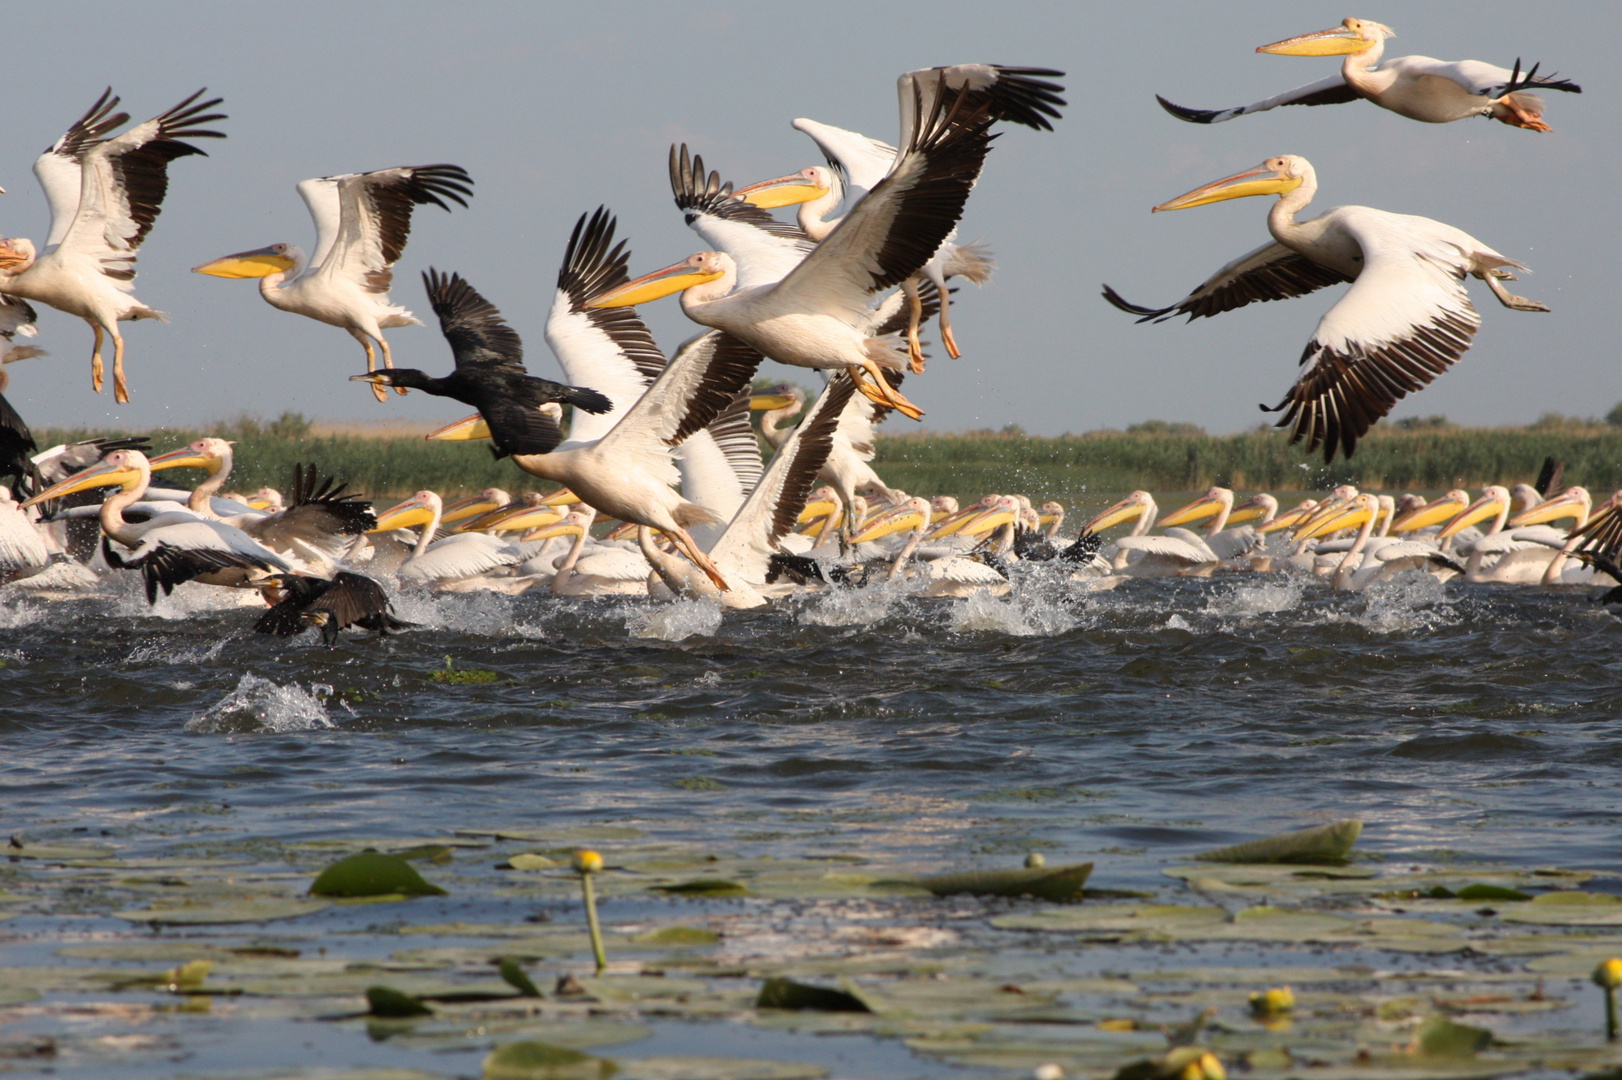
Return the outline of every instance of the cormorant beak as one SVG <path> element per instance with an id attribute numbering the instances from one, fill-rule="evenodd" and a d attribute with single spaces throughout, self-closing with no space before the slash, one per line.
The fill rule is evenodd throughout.
<path id="1" fill-rule="evenodd" d="M 388 386 L 392 385 L 392 373 L 386 369 L 364 374 L 351 376 L 349 381 L 363 381 L 377 385 Z"/>
<path id="2" fill-rule="evenodd" d="M 492 434 L 481 414 L 475 414 L 435 430 L 424 437 L 428 440 L 470 441 L 492 438 Z"/>
<path id="3" fill-rule="evenodd" d="M 760 182 L 734 192 L 734 196 L 762 209 L 771 209 L 808 202 L 826 196 L 830 189 L 813 183 L 802 172 Z"/>
<path id="4" fill-rule="evenodd" d="M 230 279 L 262 278 L 274 273 L 285 272 L 295 266 L 294 261 L 275 251 L 272 246 L 225 256 L 193 268 L 193 272 Z"/>
<path id="5" fill-rule="evenodd" d="M 632 306 L 653 301 L 677 292 L 723 277 L 723 271 L 698 271 L 693 264 L 694 256 L 621 285 L 588 302 L 585 306 L 591 309 Z"/>
<path id="6" fill-rule="evenodd" d="M 1300 186 L 1303 178 L 1283 176 L 1264 164 L 1247 171 L 1209 183 L 1152 208 L 1152 212 L 1181 209 L 1242 197 L 1259 195 L 1284 194 Z"/>
<path id="7" fill-rule="evenodd" d="M 1365 51 L 1372 43 L 1348 27 L 1342 26 L 1298 36 L 1271 44 L 1257 47 L 1256 52 L 1292 56 L 1325 56 L 1355 54 Z"/>

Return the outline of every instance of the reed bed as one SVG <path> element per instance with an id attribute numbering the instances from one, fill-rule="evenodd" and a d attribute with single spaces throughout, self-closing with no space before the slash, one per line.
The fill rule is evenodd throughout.
<path id="1" fill-rule="evenodd" d="M 1533 480 L 1547 455 L 1566 461 L 1566 479 L 1605 495 L 1622 484 L 1622 426 L 1547 418 L 1529 427 L 1472 429 L 1435 421 L 1412 426 L 1378 425 L 1359 445 L 1355 458 L 1327 466 L 1269 429 L 1215 437 L 1190 426 L 1150 422 L 1128 431 L 1039 438 L 1018 433 L 888 434 L 878 440 L 875 467 L 890 485 L 914 492 L 976 498 L 987 491 L 1024 492 L 1035 498 L 1082 504 L 1092 494 L 1130 490 L 1193 491 L 1217 484 L 1243 490 L 1318 491 L 1346 482 L 1371 490 L 1436 490 Z M 518 491 L 538 485 L 508 462 L 493 460 L 486 443 L 429 442 L 391 428 L 372 429 L 317 425 L 291 413 L 271 422 L 246 417 L 192 429 L 160 429 L 148 432 L 160 452 L 209 433 L 235 441 L 237 468 L 230 487 L 246 492 L 264 485 L 286 488 L 295 463 L 312 462 L 374 498 L 404 497 L 423 487 L 456 496 L 494 485 Z M 41 446 L 114 432 L 46 429 L 36 432 Z"/>

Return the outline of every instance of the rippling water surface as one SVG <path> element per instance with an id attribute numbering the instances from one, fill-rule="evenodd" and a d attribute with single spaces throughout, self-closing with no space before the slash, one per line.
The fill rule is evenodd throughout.
<path id="1" fill-rule="evenodd" d="M 123 856 L 258 843 L 449 835 L 455 830 L 629 825 L 652 837 L 777 858 L 858 856 L 907 873 L 965 866 L 1010 866 L 1032 848 L 1056 862 L 1095 861 L 1093 885 L 1177 897 L 1162 869 L 1205 848 L 1342 817 L 1366 823 L 1360 850 L 1385 861 L 1579 867 L 1622 876 L 1617 838 L 1621 622 L 1585 591 L 1441 585 L 1421 576 L 1350 596 L 1295 577 L 1253 576 L 1136 582 L 1099 594 L 1036 577 L 1005 599 L 925 600 L 882 587 L 806 598 L 759 612 L 724 612 L 707 604 L 480 595 L 398 598 L 397 612 L 420 628 L 382 639 L 349 636 L 335 648 L 251 634 L 253 608 L 222 607 L 218 592 L 186 586 L 150 611 L 127 580 L 113 597 L 51 603 L 12 598 L 0 606 L 0 827 L 33 844 L 105 837 Z M 36 915 L 0 923 L 0 960 L 52 964 L 47 945 L 98 938 L 94 909 L 72 923 Z M 942 1068 L 886 1043 L 867 1066 L 889 1076 Z M 401 1062 L 361 1043 L 325 1063 Z M 128 1063 L 85 1060 L 87 1072 L 121 1076 Z M 413 1068 L 477 1071 L 475 1059 L 449 1064 L 415 1060 Z M 187 1071 L 169 1058 L 141 1075 Z M 450 905 L 447 919 L 487 918 Z"/>

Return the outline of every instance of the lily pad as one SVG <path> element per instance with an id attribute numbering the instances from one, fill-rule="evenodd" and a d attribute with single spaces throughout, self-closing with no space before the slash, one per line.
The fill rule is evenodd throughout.
<path id="1" fill-rule="evenodd" d="M 1412 1054 L 1428 1057 L 1462 1058 L 1472 1057 L 1489 1046 L 1492 1041 L 1492 1033 L 1484 1029 L 1458 1023 L 1442 1016 L 1430 1016 L 1418 1027 L 1407 1049 Z"/>
<path id="2" fill-rule="evenodd" d="M 764 1008 L 829 1012 L 873 1012 L 861 999 L 845 991 L 802 983 L 786 978 L 778 977 L 766 980 L 755 1002 L 756 1008 Z"/>
<path id="3" fill-rule="evenodd" d="M 394 895 L 414 896 L 429 895 L 447 895 L 446 890 L 427 882 L 405 859 L 372 851 L 357 854 L 338 861 L 322 872 L 310 887 L 310 895 L 349 898 Z"/>
<path id="4" fill-rule="evenodd" d="M 114 912 L 115 917 L 135 922 L 145 922 L 175 925 L 204 925 L 259 922 L 298 917 L 326 909 L 331 906 L 329 901 L 291 897 L 235 900 L 175 906 L 160 906 Z"/>
<path id="5" fill-rule="evenodd" d="M 738 882 L 719 879 L 699 879 L 670 885 L 651 886 L 652 891 L 659 891 L 673 895 L 707 897 L 735 897 L 749 895 L 749 889 Z"/>
<path id="6" fill-rule="evenodd" d="M 714 932 L 703 928 L 677 925 L 657 928 L 635 936 L 632 940 L 639 944 L 670 947 L 701 946 L 716 944 L 720 941 L 720 936 Z"/>
<path id="7" fill-rule="evenodd" d="M 433 1010 L 416 997 L 382 986 L 371 986 L 365 990 L 370 1015 L 389 1018 L 402 1018 L 432 1015 Z"/>
<path id="8" fill-rule="evenodd" d="M 621 1059 L 618 1063 L 620 1080 L 817 1080 L 828 1075 L 827 1069 L 817 1065 L 760 1059 L 660 1056 L 636 1059 Z"/>
<path id="9" fill-rule="evenodd" d="M 1499 914 L 1505 922 L 1558 926 L 1599 926 L 1622 925 L 1622 898 L 1608 894 L 1573 891 L 1560 891 L 1539 895 L 1527 902 L 1500 909 Z"/>
<path id="10" fill-rule="evenodd" d="M 613 1062 L 586 1054 L 578 1050 L 537 1041 L 527 1040 L 506 1044 L 491 1052 L 484 1060 L 482 1067 L 483 1080 L 598 1080 L 614 1075 L 618 1068 Z"/>
<path id="11" fill-rule="evenodd" d="M 115 849 L 101 845 L 68 843 L 40 844 L 24 843 L 19 846 L 0 847 L 0 854 L 12 860 L 23 859 L 50 861 L 79 860 L 103 860 L 116 858 L 117 853 Z"/>
<path id="12" fill-rule="evenodd" d="M 1010 897 L 1031 896 L 1056 902 L 1079 902 L 1083 897 L 1085 883 L 1093 868 L 1091 862 L 1052 868 L 1026 868 L 937 875 L 922 878 L 917 882 L 938 896 L 967 894 Z"/>
<path id="13" fill-rule="evenodd" d="M 1360 836 L 1362 823 L 1354 818 L 1273 836 L 1207 851 L 1193 856 L 1199 861 L 1234 863 L 1334 863 L 1343 861 Z"/>
<path id="14" fill-rule="evenodd" d="M 497 865 L 497 869 L 506 869 L 522 871 L 537 871 L 556 868 L 563 864 L 557 861 L 536 853 L 519 853 L 510 857 L 504 862 Z"/>

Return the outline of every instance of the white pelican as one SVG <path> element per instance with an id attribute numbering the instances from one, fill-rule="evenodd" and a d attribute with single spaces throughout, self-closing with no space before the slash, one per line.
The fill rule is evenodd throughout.
<path id="1" fill-rule="evenodd" d="M 733 191 L 731 183 L 723 183 L 715 170 L 706 174 L 701 156 L 691 155 L 685 142 L 678 147 L 673 144 L 670 153 L 670 177 L 673 196 L 687 223 L 712 249 L 729 253 L 738 264 L 739 288 L 746 289 L 772 284 L 787 276 L 813 249 L 816 241 L 801 228 L 785 224 Z M 788 204 L 767 202 L 767 206 Z"/>
<path id="2" fill-rule="evenodd" d="M 833 487 L 846 507 L 851 506 L 858 494 L 877 494 L 890 501 L 900 493 L 885 484 L 869 464 L 876 456 L 874 427 L 891 411 L 859 395 L 849 400 L 840 416 L 828 456 L 816 479 Z M 804 391 L 794 384 L 782 384 L 768 395 L 768 402 L 777 406 L 761 415 L 761 435 L 774 450 L 780 450 L 790 437 L 790 431 L 778 426 L 778 421 L 798 414 L 804 407 Z M 856 527 L 856 522 L 846 517 L 846 534 Z M 902 376 L 894 375 L 892 381 L 899 384 Z"/>
<path id="3" fill-rule="evenodd" d="M 184 509 L 160 514 L 140 523 L 128 522 L 122 512 L 141 499 L 150 483 L 150 466 L 146 455 L 134 449 L 115 450 L 96 464 L 48 488 L 26 501 L 23 507 L 95 487 L 117 486 L 122 489 L 102 502 L 98 515 L 104 535 L 132 550 L 129 555 L 119 555 L 104 538 L 103 552 L 111 567 L 142 570 L 148 602 L 154 602 L 160 585 L 167 596 L 177 584 L 196 579 L 206 584 L 251 588 L 268 572 L 291 572 L 291 565 L 233 525 L 202 519 Z"/>
<path id="4" fill-rule="evenodd" d="M 1350 458 L 1358 439 L 1408 393 L 1420 390 L 1460 358 L 1469 347 L 1481 320 L 1461 283 L 1467 274 L 1485 281 L 1505 308 L 1548 312 L 1547 306 L 1508 293 L 1500 279 L 1515 280 L 1505 267 L 1526 268 L 1458 229 L 1431 219 L 1356 206 L 1335 207 L 1308 221 L 1295 220 L 1317 191 L 1316 174 L 1306 158 L 1288 155 L 1270 158 L 1253 169 L 1205 185 L 1153 208 L 1157 211 L 1186 208 L 1251 195 L 1279 195 L 1267 218 L 1274 241 L 1226 265 L 1179 304 L 1157 310 L 1131 305 L 1105 285 L 1105 298 L 1121 309 L 1158 322 L 1177 314 L 1208 316 L 1253 302 L 1301 295 L 1341 280 L 1355 284 L 1323 317 L 1300 359 L 1305 368 L 1282 402 L 1268 411 L 1286 410 L 1277 427 L 1291 427 L 1291 444 L 1306 439 L 1308 454 L 1323 444 L 1326 463 L 1339 451 Z"/>
<path id="5" fill-rule="evenodd" d="M 1346 55 L 1339 74 L 1243 107 L 1219 110 L 1199 110 L 1178 106 L 1157 95 L 1158 102 L 1175 117 L 1195 123 L 1215 123 L 1285 105 L 1321 105 L 1343 103 L 1363 98 L 1400 115 L 1426 123 L 1445 123 L 1476 116 L 1486 116 L 1512 126 L 1544 132 L 1551 130 L 1542 120 L 1542 99 L 1524 90 L 1541 89 L 1581 93 L 1580 87 L 1568 80 L 1537 76 L 1537 65 L 1523 75 L 1517 59 L 1514 71 L 1474 60 L 1447 62 L 1423 56 L 1396 57 L 1381 63 L 1386 39 L 1397 36 L 1389 26 L 1349 16 L 1340 26 L 1258 47 L 1256 52 L 1296 56 Z"/>
<path id="6" fill-rule="evenodd" d="M 1095 533 L 1130 520 L 1135 522 L 1132 531 L 1117 540 L 1112 566 L 1115 571 L 1133 576 L 1175 576 L 1192 572 L 1196 574 L 1209 573 L 1221 560 L 1198 535 L 1179 527 L 1173 535 L 1154 536 L 1148 535 L 1158 516 L 1158 506 L 1150 493 L 1138 489 L 1098 514 L 1083 526 L 1082 534 Z"/>
<path id="7" fill-rule="evenodd" d="M 0 292 L 43 303 L 85 320 L 93 328 L 92 381 L 96 392 L 103 390 L 103 338 L 112 338 L 115 399 L 121 403 L 130 400 L 123 370 L 124 342 L 116 323 L 145 318 L 164 319 L 163 314 L 138 302 L 132 295 L 137 251 L 159 214 L 167 188 L 167 168 L 172 159 L 204 152 L 181 139 L 225 136 L 198 126 L 226 116 L 204 112 L 222 101 L 218 98 L 198 102 L 202 89 L 160 116 L 108 139 L 111 132 L 129 119 L 127 114 L 111 112 L 119 101 L 109 90 L 35 162 L 34 170 L 53 213 L 50 232 L 42 252 L 29 239 L 0 238 Z"/>
<path id="8" fill-rule="evenodd" d="M 871 336 L 867 329 L 872 298 L 908 279 L 926 263 L 958 219 L 988 151 L 994 113 L 973 88 L 952 89 L 938 72 L 912 83 L 903 77 L 903 130 L 910 135 L 893 169 L 798 266 L 778 283 L 735 291 L 739 270 L 733 257 L 721 251 L 704 251 L 597 297 L 593 307 L 636 305 L 682 290 L 682 310 L 699 323 L 729 332 L 780 362 L 796 366 L 849 369 L 864 395 L 916 418 L 922 413 L 889 385 L 883 370 L 900 370 L 906 355 L 891 340 Z"/>
<path id="9" fill-rule="evenodd" d="M 1479 521 L 1493 519 L 1485 534 L 1459 549 L 1468 554 L 1464 578 L 1472 582 L 1537 584 L 1550 563 L 1569 538 L 1569 534 L 1544 524 L 1532 524 L 1505 530 L 1512 502 L 1509 490 L 1500 485 L 1488 485 L 1478 500 L 1461 510 L 1437 535 L 1444 545 L 1456 539 L 1463 530 Z"/>
<path id="10" fill-rule="evenodd" d="M 395 366 L 383 329 L 423 324 L 410 311 L 390 301 L 393 267 L 404 251 L 415 206 L 432 204 L 449 211 L 445 198 L 465 207 L 472 180 L 461 166 L 435 163 L 308 179 L 296 186 L 317 226 L 316 246 L 309 260 L 298 246 L 283 242 L 217 259 L 194 268 L 194 272 L 226 278 L 259 278 L 261 296 L 274 307 L 342 328 L 364 346 L 369 372 L 376 370 L 378 349 L 386 369 Z M 374 384 L 373 393 L 381 403 L 388 396 L 383 386 Z"/>
<path id="11" fill-rule="evenodd" d="M 42 355 L 44 351 L 32 346 L 11 344 L 15 334 L 34 334 L 35 312 L 26 302 L 0 296 L 0 476 L 9 476 L 12 489 L 26 495 L 39 482 L 39 471 L 31 457 L 37 450 L 37 445 L 26 423 L 5 397 L 5 391 L 9 389 L 10 375 L 5 366 L 13 362 Z"/>
<path id="12" fill-rule="evenodd" d="M 8 488 L 0 487 L 0 584 L 7 584 L 16 580 L 32 576 L 45 568 L 51 562 L 51 553 L 39 529 L 23 512 Z"/>
<path id="13" fill-rule="evenodd" d="M 1366 493 L 1355 496 L 1348 507 L 1325 517 L 1299 535 L 1301 539 L 1309 539 L 1355 525 L 1359 527 L 1359 531 L 1334 570 L 1330 586 L 1340 591 L 1362 591 L 1375 583 L 1385 581 L 1408 569 L 1421 569 L 1445 579 L 1465 570 L 1434 546 L 1420 541 L 1372 536 L 1380 511 L 1377 497 Z"/>
<path id="14" fill-rule="evenodd" d="M 436 540 L 435 535 L 442 521 L 443 502 L 435 492 L 424 490 L 378 515 L 372 534 L 420 525 L 420 532 L 411 554 L 398 568 L 397 573 L 402 582 L 442 584 L 482 576 L 494 570 L 521 562 L 527 555 L 517 547 L 485 533 L 454 533 Z"/>
<path id="15" fill-rule="evenodd" d="M 1261 536 L 1252 526 L 1229 528 L 1229 524 L 1259 520 L 1265 525 L 1276 515 L 1277 502 L 1271 495 L 1256 495 L 1236 508 L 1234 492 L 1228 488 L 1212 487 L 1200 498 L 1166 516 L 1159 522 L 1163 528 L 1211 518 L 1203 539 L 1207 547 L 1221 559 L 1226 560 L 1251 553 L 1263 544 Z"/>
<path id="16" fill-rule="evenodd" d="M 568 551 L 557 563 L 549 588 L 554 596 L 589 597 L 613 595 L 646 595 L 649 567 L 641 555 L 620 547 L 596 545 L 588 553 L 587 546 L 591 541 L 590 532 L 596 512 L 588 505 L 566 515 L 556 523 L 538 528 L 525 537 L 531 540 L 542 540 L 571 534 L 575 539 Z"/>

